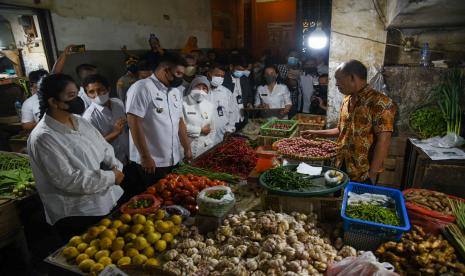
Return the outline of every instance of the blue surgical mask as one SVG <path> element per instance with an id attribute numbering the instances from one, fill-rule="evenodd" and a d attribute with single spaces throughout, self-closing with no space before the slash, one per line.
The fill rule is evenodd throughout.
<path id="1" fill-rule="evenodd" d="M 243 76 L 248 77 L 249 77 L 249 76 L 251 72 L 249 70 L 245 70 L 244 72 L 243 70 Z"/>
<path id="2" fill-rule="evenodd" d="M 235 70 L 233 73 L 233 76 L 236 78 L 242 78 L 240 77 L 244 76 L 244 71 Z"/>
<path id="3" fill-rule="evenodd" d="M 288 57 L 288 64 L 291 65 L 296 65 L 300 62 L 299 61 L 297 58 L 293 57 Z"/>

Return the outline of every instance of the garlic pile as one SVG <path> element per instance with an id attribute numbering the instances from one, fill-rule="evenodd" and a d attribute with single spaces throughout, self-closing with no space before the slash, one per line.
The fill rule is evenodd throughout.
<path id="1" fill-rule="evenodd" d="M 173 248 L 165 253 L 164 257 L 167 261 L 162 267 L 164 271 L 178 275 L 290 275 L 321 275 L 325 272 L 330 261 L 338 261 L 347 256 L 356 256 L 356 250 L 345 245 L 339 252 L 330 243 L 329 239 L 323 236 L 322 230 L 316 227 L 316 214 L 307 215 L 299 213 L 286 214 L 267 211 L 258 213 L 250 212 L 237 214 L 228 216 L 224 223 L 215 233 L 211 233 L 205 238 L 198 233 L 198 229 L 194 226 L 181 232 L 181 239 L 173 244 Z"/>

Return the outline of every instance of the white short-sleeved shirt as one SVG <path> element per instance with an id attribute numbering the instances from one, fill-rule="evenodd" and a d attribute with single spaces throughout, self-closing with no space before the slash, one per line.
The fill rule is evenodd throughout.
<path id="1" fill-rule="evenodd" d="M 89 98 L 85 92 L 84 88 L 82 87 L 80 87 L 78 94 L 79 97 L 84 101 L 85 109 L 86 109 L 92 104 L 92 100 Z"/>
<path id="2" fill-rule="evenodd" d="M 310 113 L 311 97 L 313 96 L 314 90 L 314 86 L 315 78 L 317 82 L 318 81 L 318 77 L 316 76 L 301 74 L 300 79 L 300 83 L 302 91 L 302 102 L 299 101 L 300 104 L 299 109 L 302 108 L 302 112 L 306 113 Z"/>
<path id="3" fill-rule="evenodd" d="M 262 85 L 258 87 L 256 95 L 255 104 L 256 106 L 261 104 L 265 104 L 269 105 L 269 108 L 285 108 L 286 105 L 291 105 L 292 103 L 290 96 L 290 93 L 286 85 L 281 84 L 275 84 L 272 91 L 270 92 L 267 86 Z"/>
<path id="4" fill-rule="evenodd" d="M 126 118 L 125 108 L 123 103 L 120 99 L 116 98 L 110 98 L 109 100 L 111 103 L 111 110 L 108 106 L 104 106 L 94 103 L 92 103 L 87 110 L 83 113 L 83 118 L 90 122 L 104 137 L 109 134 L 114 130 L 114 126 L 117 121 L 121 118 Z M 129 157 L 129 131 L 127 127 L 125 127 L 119 136 L 118 136 L 110 143 L 113 147 L 115 154 L 119 161 L 126 165 Z"/>
<path id="5" fill-rule="evenodd" d="M 39 99 L 37 93 L 30 97 L 23 103 L 21 111 L 21 122 L 24 123 L 38 122 L 39 121 L 40 113 L 40 108 Z"/>
<path id="6" fill-rule="evenodd" d="M 166 167 L 176 165 L 181 159 L 181 145 L 178 133 L 180 120 L 182 119 L 182 93 L 176 88 L 169 89 L 163 84 L 153 74 L 148 78 L 140 80 L 133 84 L 128 91 L 126 106 L 126 112 L 142 118 L 142 127 L 149 152 L 158 167 Z M 141 156 L 135 145 L 131 134 L 130 137 L 130 160 L 140 164 L 141 162 Z"/>
<path id="7" fill-rule="evenodd" d="M 234 84 L 233 98 L 234 98 L 233 104 L 234 106 L 234 119 L 235 123 L 238 123 L 243 121 L 244 120 L 244 116 L 242 112 L 241 111 L 244 107 L 243 100 L 242 91 L 241 89 L 240 78 L 238 78 L 232 77 L 232 81 Z"/>
<path id="8" fill-rule="evenodd" d="M 100 216 L 108 214 L 116 204 L 118 199 L 123 195 L 122 187 L 115 185 L 115 176 L 110 168 L 115 167 L 122 171 L 122 165 L 116 158 L 112 147 L 90 123 L 78 116 L 71 116 L 76 130 L 71 129 L 46 114 L 34 129 L 28 139 L 28 153 L 30 157 L 32 170 L 39 195 L 43 203 L 47 222 L 52 225 L 62 218 L 73 216 Z M 109 170 L 101 170 L 102 165 Z"/>
<path id="9" fill-rule="evenodd" d="M 209 94 L 209 100 L 214 106 L 215 112 L 214 116 L 214 120 L 216 131 L 215 143 L 222 142 L 225 132 L 229 132 L 231 133 L 235 131 L 235 121 L 234 114 L 235 110 L 234 105 L 236 100 L 233 96 L 233 94 L 230 90 L 220 84 L 218 87 L 212 88 Z"/>

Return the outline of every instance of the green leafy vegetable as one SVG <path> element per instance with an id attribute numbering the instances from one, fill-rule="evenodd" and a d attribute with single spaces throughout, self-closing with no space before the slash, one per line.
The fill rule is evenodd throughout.
<path id="1" fill-rule="evenodd" d="M 418 109 L 410 114 L 410 125 L 420 138 L 424 139 L 436 136 L 442 136 L 446 134 L 447 127 L 446 122 L 442 113 L 439 108 L 435 107 L 427 107 Z"/>
<path id="2" fill-rule="evenodd" d="M 268 170 L 266 175 L 264 179 L 268 186 L 275 189 L 288 190 L 294 190 L 303 191 L 311 187 L 320 187 L 322 186 L 315 183 L 305 175 L 296 172 L 289 169 L 285 167 L 279 167 Z"/>
<path id="3" fill-rule="evenodd" d="M 384 207 L 371 204 L 355 204 L 353 205 L 349 205 L 346 210 L 346 214 L 350 217 L 356 219 L 374 222 L 389 225 L 400 226 L 401 222 L 394 209 Z"/>

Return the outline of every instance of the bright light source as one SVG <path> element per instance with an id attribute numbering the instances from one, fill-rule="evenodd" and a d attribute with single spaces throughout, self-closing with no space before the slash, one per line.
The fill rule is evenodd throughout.
<path id="1" fill-rule="evenodd" d="M 312 31 L 308 39 L 308 45 L 310 48 L 317 49 L 322 49 L 326 47 L 328 42 L 328 39 L 326 34 L 321 28 L 321 24 L 319 21 L 316 28 L 313 32 Z"/>

